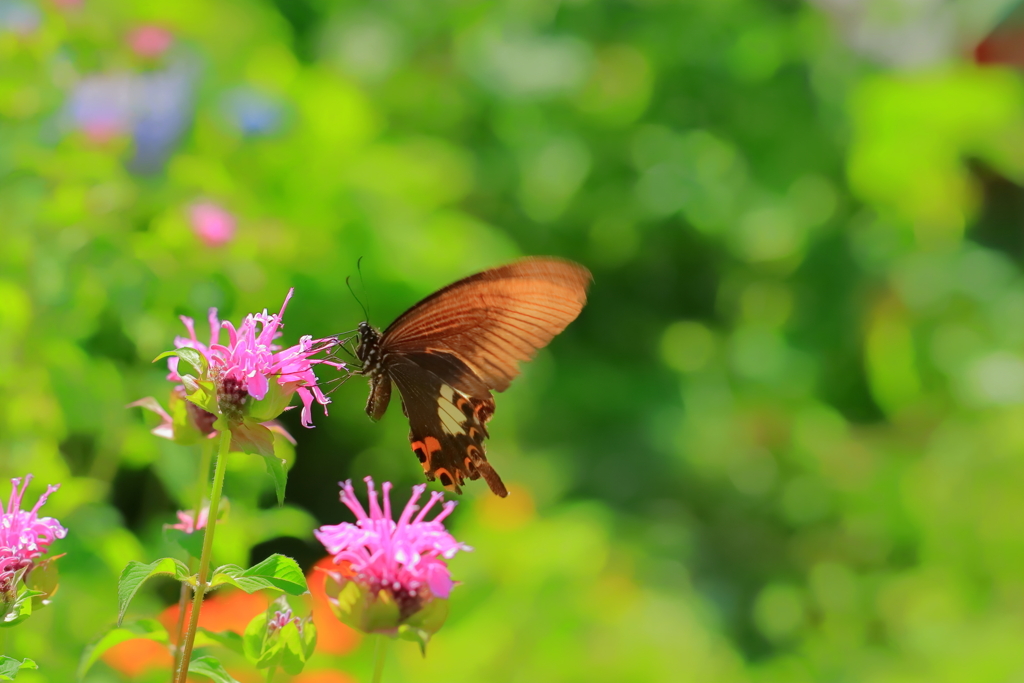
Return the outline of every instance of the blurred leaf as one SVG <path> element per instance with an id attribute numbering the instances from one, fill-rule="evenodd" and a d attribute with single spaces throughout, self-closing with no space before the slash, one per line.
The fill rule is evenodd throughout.
<path id="1" fill-rule="evenodd" d="M 204 534 L 199 529 L 192 533 L 187 533 L 181 529 L 165 528 L 163 531 L 165 538 L 169 541 L 178 545 L 187 552 L 194 558 L 201 557 L 202 548 L 204 540 Z"/>
<path id="2" fill-rule="evenodd" d="M 287 481 L 287 473 L 285 461 L 272 454 L 268 456 L 263 456 L 268 474 L 273 478 L 278 505 L 283 505 Z"/>
<path id="3" fill-rule="evenodd" d="M 38 561 L 26 577 L 26 583 L 31 590 L 39 591 L 40 595 L 33 596 L 33 609 L 37 610 L 50 603 L 49 599 L 57 590 L 59 586 L 59 573 L 56 561 L 65 556 L 61 554 Z"/>
<path id="4" fill-rule="evenodd" d="M 157 575 L 166 575 L 174 577 L 177 581 L 188 581 L 190 577 L 189 569 L 185 564 L 175 558 L 163 558 L 149 564 L 133 561 L 129 562 L 121 574 L 118 585 L 118 622 L 119 626 L 129 604 L 145 581 L 150 578 Z"/>
<path id="5" fill-rule="evenodd" d="M 420 647 L 422 656 L 426 657 L 426 647 L 432 635 L 436 633 L 444 624 L 447 619 L 449 611 L 449 601 L 435 598 L 416 613 L 409 617 L 398 629 L 398 634 L 400 638 L 417 642 Z"/>
<path id="6" fill-rule="evenodd" d="M 272 606 L 258 614 L 248 623 L 242 637 L 243 645 L 243 653 L 248 661 L 259 668 L 260 662 L 265 656 L 264 645 L 267 639 L 266 628 L 268 621 L 268 613 L 272 610 Z"/>
<path id="7" fill-rule="evenodd" d="M 216 683 L 240 683 L 225 671 L 221 663 L 215 658 L 208 656 L 203 656 L 192 660 L 189 666 L 189 673 L 206 677 L 212 680 Z"/>
<path id="8" fill-rule="evenodd" d="M 271 430 L 251 418 L 246 418 L 240 423 L 231 427 L 232 440 L 231 447 L 232 452 L 241 452 L 260 455 L 269 458 L 274 458 L 274 436 Z"/>
<path id="9" fill-rule="evenodd" d="M 308 618 L 303 620 L 302 627 L 291 621 L 280 630 L 280 638 L 283 646 L 281 654 L 280 664 L 287 673 L 294 675 L 300 674 L 305 665 L 314 652 L 317 638 L 316 629 L 311 620 Z"/>
<path id="10" fill-rule="evenodd" d="M 155 619 L 142 619 L 109 630 L 94 643 L 86 647 L 83 651 L 78 670 L 78 678 L 82 679 L 92 666 L 111 648 L 123 642 L 135 639 L 145 639 L 164 644 L 170 643 L 169 635 L 163 625 Z"/>
<path id="11" fill-rule="evenodd" d="M 202 627 L 198 627 L 197 633 L 195 647 L 202 647 L 211 644 L 217 644 L 239 654 L 243 654 L 243 645 L 242 636 L 233 631 L 228 631 L 214 632 Z"/>
<path id="12" fill-rule="evenodd" d="M 234 565 L 224 565 L 215 570 L 211 583 L 211 587 L 227 584 L 233 585 L 249 593 L 266 588 L 273 588 L 295 596 L 303 594 L 308 591 L 305 579 L 299 566 L 293 559 L 279 554 L 274 554 L 249 569 L 243 569 Z"/>
<path id="13" fill-rule="evenodd" d="M 0 680 L 13 680 L 17 677 L 17 673 L 23 669 L 38 669 L 37 664 L 32 660 L 27 658 L 23 660 L 18 660 L 5 655 L 0 656 Z"/>

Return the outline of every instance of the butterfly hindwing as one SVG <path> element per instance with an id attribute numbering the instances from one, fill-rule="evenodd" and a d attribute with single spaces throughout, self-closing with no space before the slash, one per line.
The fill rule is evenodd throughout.
<path id="1" fill-rule="evenodd" d="M 485 424 L 494 412 L 494 401 L 487 389 L 460 360 L 446 354 L 423 353 L 400 357 L 388 364 L 388 371 L 398 388 L 410 426 L 410 443 L 429 480 L 438 479 L 444 487 L 460 494 L 464 479 L 484 478 L 494 493 L 504 497 L 507 491 L 500 478 L 487 460 L 483 441 L 488 435 Z"/>

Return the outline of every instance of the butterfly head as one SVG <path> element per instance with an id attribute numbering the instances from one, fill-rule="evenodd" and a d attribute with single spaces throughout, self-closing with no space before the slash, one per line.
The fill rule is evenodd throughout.
<path id="1" fill-rule="evenodd" d="M 359 322 L 358 328 L 359 340 L 356 350 L 356 355 L 363 365 L 362 374 L 367 375 L 375 373 L 379 368 L 381 359 L 380 354 L 380 333 L 367 322 Z"/>

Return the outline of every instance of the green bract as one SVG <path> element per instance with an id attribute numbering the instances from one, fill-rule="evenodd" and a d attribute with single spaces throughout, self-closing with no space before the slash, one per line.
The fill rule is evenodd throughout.
<path id="1" fill-rule="evenodd" d="M 365 634 L 376 633 L 418 642 L 423 654 L 430 639 L 443 625 L 448 615 L 448 600 L 434 597 L 428 601 L 418 611 L 403 619 L 398 605 L 392 595 L 386 590 L 373 591 L 355 581 L 348 581 L 333 573 L 328 573 L 325 585 L 325 591 L 333 613 L 345 624 Z"/>

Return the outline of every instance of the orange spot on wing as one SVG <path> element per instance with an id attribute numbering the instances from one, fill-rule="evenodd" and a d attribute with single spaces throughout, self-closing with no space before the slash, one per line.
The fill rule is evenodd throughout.
<path id="1" fill-rule="evenodd" d="M 433 453 L 441 450 L 441 446 L 437 438 L 429 436 L 420 441 L 411 441 L 411 448 L 416 454 L 422 465 L 424 472 L 430 473 Z"/>
<path id="2" fill-rule="evenodd" d="M 454 474 L 445 468 L 439 468 L 434 471 L 434 475 L 438 478 L 446 489 L 455 492 L 460 492 L 459 487 L 463 480 L 462 473 L 457 471 Z"/>

